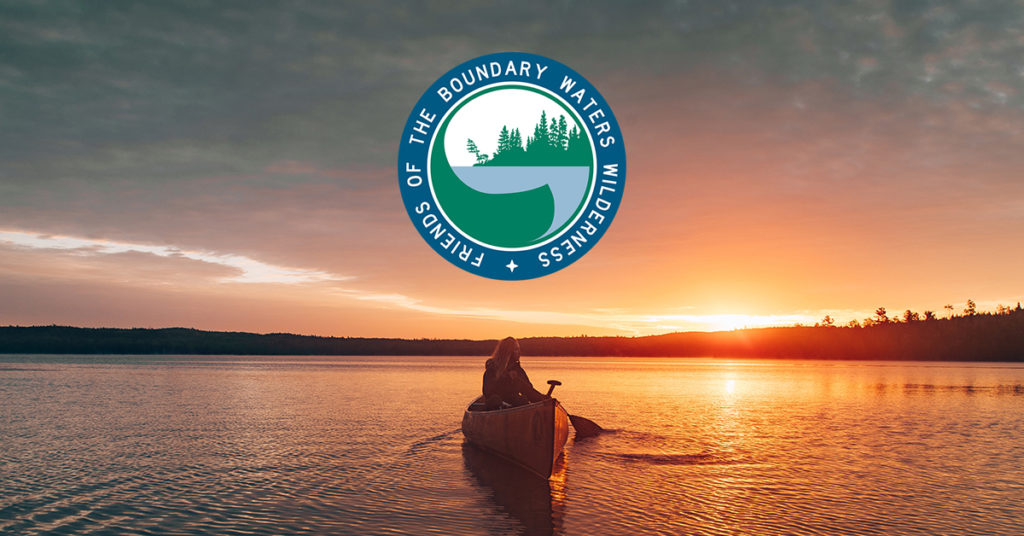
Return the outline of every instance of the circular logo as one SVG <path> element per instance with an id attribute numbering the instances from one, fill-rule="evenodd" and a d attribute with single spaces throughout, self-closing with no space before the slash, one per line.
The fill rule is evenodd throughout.
<path id="1" fill-rule="evenodd" d="M 565 65 L 542 56 L 512 52 L 487 55 L 465 62 L 438 79 L 416 103 L 403 132 L 398 157 L 399 182 L 405 207 L 420 234 L 444 259 L 476 275 L 501 280 L 523 280 L 544 276 L 570 265 L 592 248 L 608 228 L 621 201 L 625 179 L 625 152 L 621 132 L 608 103 L 587 80 Z"/>

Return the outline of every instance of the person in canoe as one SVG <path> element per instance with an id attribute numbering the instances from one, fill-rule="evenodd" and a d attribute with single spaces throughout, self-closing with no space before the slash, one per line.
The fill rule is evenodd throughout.
<path id="1" fill-rule="evenodd" d="M 518 341 L 510 336 L 499 342 L 491 357 L 486 362 L 483 380 L 483 394 L 485 398 L 486 410 L 500 409 L 502 407 L 515 407 L 539 401 L 549 397 L 535 390 L 520 363 L 520 347 Z"/>

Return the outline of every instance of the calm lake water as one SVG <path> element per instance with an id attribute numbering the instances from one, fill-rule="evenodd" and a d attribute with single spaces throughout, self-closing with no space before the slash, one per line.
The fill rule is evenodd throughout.
<path id="1" fill-rule="evenodd" d="M 459 426 L 463 407 L 478 393 L 484 358 L 451 357 L 0 356 L 0 534 L 457 534 L 1021 534 L 1024 517 L 1024 365 L 991 364 L 669 359 L 522 358 L 535 385 L 554 378 L 565 383 L 554 392 L 569 412 L 591 418 L 612 432 L 567 446 L 563 466 L 550 483 L 536 480 L 464 445 Z"/>

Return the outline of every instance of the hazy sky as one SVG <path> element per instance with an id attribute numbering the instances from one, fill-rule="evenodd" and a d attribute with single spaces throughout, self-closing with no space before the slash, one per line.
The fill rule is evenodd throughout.
<path id="1" fill-rule="evenodd" d="M 1017 1 L 712 2 L 260 2 L 4 2 L 0 12 L 0 324 L 165 327 L 403 337 L 484 337 L 574 334 L 633 334 L 814 321 L 828 313 L 842 320 L 867 317 L 875 308 L 936 310 L 974 298 L 983 309 L 1024 299 L 1024 3 Z M 400 202 L 395 165 L 401 129 L 416 99 L 437 77 L 464 60 L 498 51 L 526 51 L 560 60 L 588 78 L 608 99 L 623 129 L 629 168 L 625 197 L 610 231 L 586 257 L 554 275 L 523 283 L 480 279 L 447 263 L 420 238 Z"/>

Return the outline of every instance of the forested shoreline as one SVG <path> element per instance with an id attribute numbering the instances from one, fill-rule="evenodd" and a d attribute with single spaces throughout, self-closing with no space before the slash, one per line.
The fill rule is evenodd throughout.
<path id="1" fill-rule="evenodd" d="M 992 313 L 976 313 L 924 320 L 907 314 L 907 320 L 891 320 L 885 317 L 868 325 L 854 324 L 840 327 L 823 323 L 817 325 L 747 329 L 719 332 L 686 332 L 640 337 L 540 337 L 520 339 L 523 355 L 650 357 L 738 357 L 763 358 L 885 360 L 990 361 L 1024 361 L 1024 312 L 1019 307 Z M 487 355 L 492 351 L 497 340 L 437 339 L 408 339 L 310 336 L 280 333 L 268 334 L 204 331 L 187 328 L 86 328 L 62 326 L 0 326 L 0 353 L 46 354 L 355 355 Z"/>

